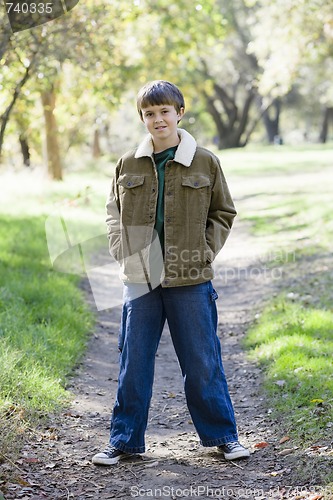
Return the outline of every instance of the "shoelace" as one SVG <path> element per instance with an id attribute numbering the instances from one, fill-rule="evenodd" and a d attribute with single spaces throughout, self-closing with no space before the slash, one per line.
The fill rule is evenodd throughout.
<path id="1" fill-rule="evenodd" d="M 109 444 L 109 446 L 108 444 L 104 451 L 105 454 L 110 455 L 117 449 L 115 448 Z"/>
<path id="2" fill-rule="evenodd" d="M 227 443 L 227 446 L 231 449 L 233 449 L 240 446 L 238 442 L 229 442 L 231 443 Z"/>

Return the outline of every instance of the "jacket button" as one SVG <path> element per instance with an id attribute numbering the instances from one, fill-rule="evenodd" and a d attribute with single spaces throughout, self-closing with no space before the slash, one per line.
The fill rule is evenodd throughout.
<path id="1" fill-rule="evenodd" d="M 198 182 L 194 182 L 194 186 L 197 187 L 199 186 L 199 183 Z"/>
<path id="2" fill-rule="evenodd" d="M 152 192 L 155 193 L 156 189 L 155 191 L 155 188 L 152 188 Z"/>
<path id="3" fill-rule="evenodd" d="M 129 187 L 133 184 L 131 182 L 127 182 L 127 186 Z"/>

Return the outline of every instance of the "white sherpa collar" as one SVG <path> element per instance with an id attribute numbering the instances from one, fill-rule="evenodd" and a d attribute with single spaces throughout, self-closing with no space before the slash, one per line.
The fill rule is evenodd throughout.
<path id="1" fill-rule="evenodd" d="M 177 131 L 180 138 L 180 142 L 176 151 L 174 160 L 188 167 L 191 165 L 194 156 L 196 151 L 197 144 L 194 138 L 188 132 L 183 129 L 178 129 Z M 135 158 L 140 158 L 146 156 L 151 157 L 154 151 L 153 148 L 152 136 L 149 133 L 145 138 L 138 147 L 138 148 L 135 154 Z"/>

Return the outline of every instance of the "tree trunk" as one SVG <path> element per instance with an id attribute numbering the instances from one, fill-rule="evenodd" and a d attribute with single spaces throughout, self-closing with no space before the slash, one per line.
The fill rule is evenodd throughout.
<path id="1" fill-rule="evenodd" d="M 19 139 L 20 145 L 23 158 L 23 162 L 25 166 L 30 166 L 30 152 L 28 143 L 27 139 L 24 134 L 20 134 Z"/>
<path id="2" fill-rule="evenodd" d="M 329 125 L 330 120 L 333 124 L 333 107 L 326 107 L 324 111 L 324 115 L 320 134 L 319 139 L 321 143 L 326 143 L 327 141 Z"/>
<path id="3" fill-rule="evenodd" d="M 219 87 L 219 92 L 216 92 L 216 96 L 220 103 L 224 111 L 223 115 L 215 103 L 215 99 L 205 94 L 207 109 L 215 122 L 218 138 L 218 148 L 223 149 L 244 147 L 249 139 L 249 134 L 247 134 L 245 138 L 245 133 L 249 120 L 249 114 L 251 106 L 255 96 L 253 92 L 249 91 L 247 96 L 244 101 L 241 110 L 238 109 L 235 102 L 228 96 L 225 90 Z"/>
<path id="4" fill-rule="evenodd" d="M 9 119 L 10 115 L 19 96 L 23 87 L 29 78 L 30 77 L 30 73 L 33 67 L 36 56 L 37 53 L 33 53 L 28 67 L 26 67 L 24 74 L 20 81 L 17 84 L 13 93 L 11 101 L 7 107 L 5 111 L 0 117 L 0 124 L 1 122 L 0 131 L 0 163 L 1 161 L 2 151 L 4 140 L 5 132 Z"/>
<path id="5" fill-rule="evenodd" d="M 10 43 L 10 39 L 12 35 L 12 32 L 8 25 L 5 27 L 1 26 L 2 32 L 2 37 L 0 41 L 0 60 L 1 60 L 8 49 Z"/>
<path id="6" fill-rule="evenodd" d="M 282 140 L 280 136 L 279 129 L 279 122 L 281 107 L 281 103 L 279 99 L 275 99 L 271 105 L 263 112 L 262 116 L 266 131 L 269 144 L 280 143 Z"/>
<path id="7" fill-rule="evenodd" d="M 55 93 L 53 89 L 43 92 L 41 97 L 42 99 L 45 123 L 46 139 L 47 165 L 48 172 L 51 178 L 55 180 L 62 180 L 62 167 L 58 139 L 58 133 L 56 119 L 54 114 L 55 104 Z"/>
<path id="8" fill-rule="evenodd" d="M 101 155 L 100 139 L 99 130 L 96 128 L 94 132 L 93 145 L 93 158 L 99 158 Z"/>

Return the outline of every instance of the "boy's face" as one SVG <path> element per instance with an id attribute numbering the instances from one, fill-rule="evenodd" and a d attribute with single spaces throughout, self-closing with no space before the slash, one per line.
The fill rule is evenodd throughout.
<path id="1" fill-rule="evenodd" d="M 178 113 L 173 105 L 161 104 L 163 105 L 152 105 L 142 109 L 142 120 L 145 125 L 152 136 L 154 144 L 164 144 L 169 148 L 168 144 L 174 142 L 178 137 L 177 132 L 178 122 L 182 117 L 184 113 L 184 109 L 182 107 Z"/>

